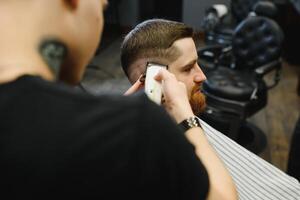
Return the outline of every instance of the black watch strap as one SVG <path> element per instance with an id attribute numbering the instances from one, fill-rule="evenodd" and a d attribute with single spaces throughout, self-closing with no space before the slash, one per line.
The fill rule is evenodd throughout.
<path id="1" fill-rule="evenodd" d="M 191 117 L 182 121 L 182 122 L 178 124 L 180 128 L 184 130 L 185 131 L 189 130 L 190 128 L 197 127 L 201 127 L 200 121 L 196 116 L 192 116 L 194 117 Z"/>

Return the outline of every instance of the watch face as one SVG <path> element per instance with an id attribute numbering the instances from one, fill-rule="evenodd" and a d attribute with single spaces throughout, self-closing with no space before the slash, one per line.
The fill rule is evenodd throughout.
<path id="1" fill-rule="evenodd" d="M 198 118 L 194 117 L 192 117 L 187 120 L 189 128 L 190 127 L 200 127 L 200 124 Z"/>
<path id="2" fill-rule="evenodd" d="M 194 116 L 195 117 L 191 117 L 183 121 L 178 125 L 185 131 L 189 130 L 190 128 L 197 127 L 201 127 L 201 126 L 200 122 L 198 118 Z"/>

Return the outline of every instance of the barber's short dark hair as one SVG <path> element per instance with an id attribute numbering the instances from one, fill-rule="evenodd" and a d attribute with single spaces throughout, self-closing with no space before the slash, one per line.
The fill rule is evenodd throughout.
<path id="1" fill-rule="evenodd" d="M 182 23 L 178 22 L 161 19 L 152 19 L 143 22 L 136 26 L 132 31 L 128 33 L 123 42 L 121 48 L 121 62 L 123 69 L 128 77 L 128 67 L 132 64 L 137 60 L 141 58 L 147 58 L 151 57 L 162 58 L 168 58 L 172 57 L 175 52 L 171 50 L 168 53 L 168 50 L 173 44 L 177 40 L 190 37 L 194 38 L 194 32 L 192 28 Z"/>

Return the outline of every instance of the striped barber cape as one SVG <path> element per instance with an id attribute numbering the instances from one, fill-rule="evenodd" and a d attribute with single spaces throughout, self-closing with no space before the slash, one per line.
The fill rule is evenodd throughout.
<path id="1" fill-rule="evenodd" d="M 219 157 L 224 163 L 231 175 L 236 185 L 239 197 L 239 199 L 244 200 L 300 200 L 300 183 L 295 179 L 261 158 L 246 149 L 235 142 L 200 119 L 204 131 L 208 140 L 217 153 Z"/>

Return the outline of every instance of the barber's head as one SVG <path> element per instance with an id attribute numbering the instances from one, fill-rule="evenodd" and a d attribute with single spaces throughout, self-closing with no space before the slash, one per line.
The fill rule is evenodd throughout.
<path id="1" fill-rule="evenodd" d="M 32 51 L 41 51 L 41 47 L 45 47 L 47 43 L 59 44 L 63 45 L 67 53 L 59 67 L 61 79 L 74 84 L 80 80 L 83 74 L 85 67 L 93 56 L 99 43 L 103 27 L 103 8 L 107 5 L 107 0 L 0 0 L 0 22 L 3 27 L 1 32 L 0 39 L 1 45 L 7 46 L 5 53 L 6 58 L 13 57 L 21 62 L 25 59 L 17 55 L 36 54 Z M 60 51 L 53 51 L 53 46 L 49 45 L 43 55 L 51 54 L 53 56 Z M 48 58 L 43 59 L 50 62 L 46 64 L 55 66 L 59 62 Z M 34 55 L 31 60 L 45 64 Z"/>
<path id="2" fill-rule="evenodd" d="M 61 13 L 64 17 L 65 23 L 61 23 L 61 29 L 63 29 L 66 24 L 65 33 L 63 39 L 66 43 L 69 49 L 70 53 L 66 62 L 62 69 L 61 78 L 74 83 L 78 82 L 82 77 L 86 66 L 94 55 L 100 41 L 103 29 L 104 22 L 103 13 L 104 8 L 107 6 L 108 2 L 107 0 L 55 0 L 59 2 L 65 11 Z"/>
<path id="3" fill-rule="evenodd" d="M 121 50 L 121 58 L 122 66 L 131 83 L 134 83 L 145 71 L 147 62 L 153 62 L 168 65 L 168 70 L 175 75 L 177 79 L 185 84 L 187 88 L 190 102 L 195 113 L 199 113 L 205 107 L 205 97 L 200 91 L 201 84 L 206 78 L 197 62 L 198 57 L 194 40 L 194 30 L 182 23 L 159 19 L 152 19 L 144 22 L 136 26 L 124 39 Z"/>

